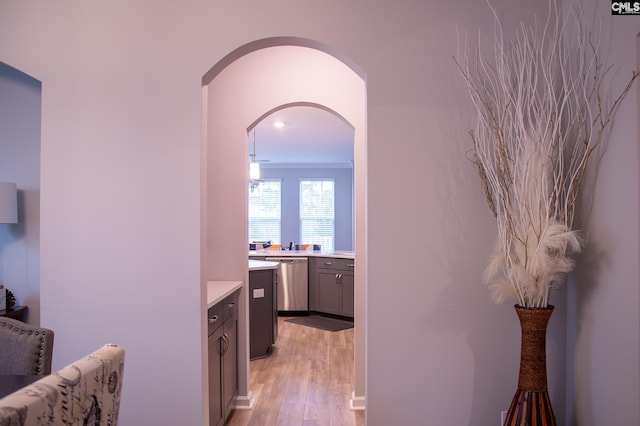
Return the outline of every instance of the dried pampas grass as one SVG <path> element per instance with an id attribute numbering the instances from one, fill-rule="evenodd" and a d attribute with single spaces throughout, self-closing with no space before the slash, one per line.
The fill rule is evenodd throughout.
<path id="1" fill-rule="evenodd" d="M 593 153 L 599 148 L 618 106 L 639 74 L 635 70 L 623 92 L 610 103 L 606 103 L 601 92 L 603 81 L 610 68 L 603 68 L 599 59 L 598 44 L 587 28 L 580 9 L 573 7 L 567 17 L 562 17 L 555 1 L 550 0 L 548 17 L 542 26 L 520 24 L 514 40 L 505 40 L 499 16 L 492 7 L 495 25 L 493 55 L 487 58 L 480 48 L 461 47 L 455 60 L 478 114 L 477 127 L 471 132 L 473 155 L 489 207 L 497 219 L 498 241 L 484 278 L 492 284 L 494 300 L 499 301 L 512 298 L 522 307 L 546 307 L 553 291 L 574 267 L 574 255 L 580 252 L 583 244 L 577 232 L 572 229 L 574 213 L 582 182 Z"/>

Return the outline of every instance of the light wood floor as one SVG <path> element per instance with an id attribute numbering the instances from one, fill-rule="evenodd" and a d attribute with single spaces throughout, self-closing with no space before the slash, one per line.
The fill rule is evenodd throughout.
<path id="1" fill-rule="evenodd" d="M 250 387 L 256 401 L 253 410 L 234 410 L 226 424 L 232 426 L 361 426 L 365 424 L 363 411 L 351 411 L 349 406 L 353 385 L 353 370 L 354 364 L 353 341 L 354 329 L 335 332 L 329 332 L 284 321 L 286 317 L 280 317 L 278 322 L 279 332 L 277 343 L 272 354 L 268 357 L 250 362 Z"/>

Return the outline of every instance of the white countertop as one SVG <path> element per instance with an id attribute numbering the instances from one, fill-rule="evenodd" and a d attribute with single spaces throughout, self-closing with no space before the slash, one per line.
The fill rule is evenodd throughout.
<path id="1" fill-rule="evenodd" d="M 256 250 L 249 251 L 249 256 L 287 257 L 326 257 L 341 258 L 354 259 L 354 252 L 346 251 L 322 251 L 300 250 L 296 250 L 266 249 L 262 249 Z"/>
<path id="2" fill-rule="evenodd" d="M 207 281 L 207 308 L 209 308 L 221 301 L 236 290 L 242 287 L 242 281 Z"/>
<path id="3" fill-rule="evenodd" d="M 274 269 L 278 267 L 279 266 L 279 262 L 266 261 L 249 259 L 248 261 L 248 265 L 249 271 L 260 270 L 265 270 Z"/>

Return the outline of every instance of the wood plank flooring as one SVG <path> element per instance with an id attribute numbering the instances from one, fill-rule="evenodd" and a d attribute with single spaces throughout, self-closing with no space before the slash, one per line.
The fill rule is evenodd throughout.
<path id="1" fill-rule="evenodd" d="M 285 321 L 286 317 L 279 317 L 278 321 L 279 333 L 276 345 L 272 354 L 268 357 L 250 362 L 250 388 L 256 401 L 253 410 L 234 410 L 227 421 L 226 425 L 235 426 L 365 426 L 364 411 L 350 411 L 350 400 L 353 389 L 353 375 L 354 360 L 353 345 L 354 329 L 335 332 L 330 332 Z"/>

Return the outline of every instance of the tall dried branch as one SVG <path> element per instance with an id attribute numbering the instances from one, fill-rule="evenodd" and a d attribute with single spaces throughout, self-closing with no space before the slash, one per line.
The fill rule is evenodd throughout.
<path id="1" fill-rule="evenodd" d="M 488 204 L 497 221 L 498 237 L 496 248 L 486 272 L 486 280 L 492 282 L 495 300 L 499 301 L 512 297 L 523 307 L 546 307 L 554 289 L 574 267 L 573 256 L 582 249 L 582 242 L 572 225 L 583 179 L 594 154 L 601 146 L 618 106 L 639 74 L 634 70 L 627 85 L 615 99 L 607 104 L 603 91 L 603 84 L 611 67 L 603 68 L 599 55 L 599 44 L 588 30 L 581 10 L 574 7 L 566 17 L 562 17 L 555 0 L 550 0 L 549 13 L 545 22 L 539 26 L 536 20 L 530 25 L 520 24 L 513 39 L 506 40 L 501 22 L 495 9 L 489 4 L 494 17 L 494 45 L 492 55 L 484 53 L 479 44 L 471 48 L 468 42 L 459 48 L 455 61 L 477 111 L 477 124 L 471 134 L 473 157 Z"/>

